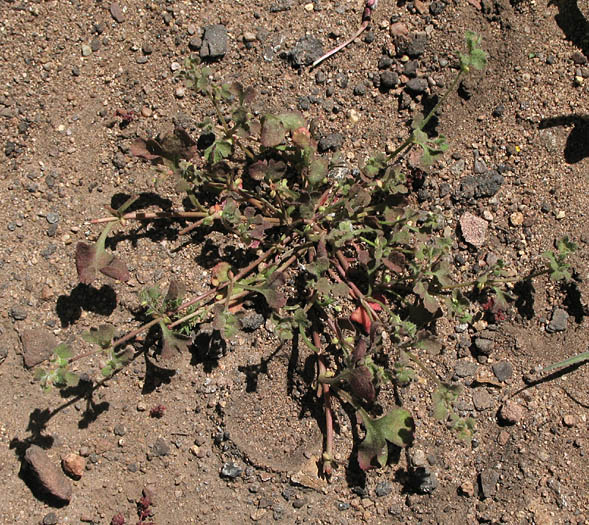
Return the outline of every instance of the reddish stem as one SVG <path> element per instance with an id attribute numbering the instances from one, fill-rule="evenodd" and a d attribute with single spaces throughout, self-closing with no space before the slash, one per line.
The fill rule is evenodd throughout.
<path id="1" fill-rule="evenodd" d="M 116 216 L 93 219 L 89 222 L 92 224 L 106 223 L 111 222 L 118 221 L 122 219 L 131 220 L 136 220 L 171 219 L 203 218 L 207 216 L 208 214 L 204 212 L 163 212 L 165 211 L 157 212 L 139 212 L 131 212 L 123 215 L 120 218 Z"/>
<path id="2" fill-rule="evenodd" d="M 334 440 L 333 417 L 333 413 L 331 403 L 331 398 L 330 385 L 322 382 L 319 386 L 320 394 L 323 398 L 325 422 L 325 446 L 322 463 L 323 471 L 326 476 L 330 476 L 333 471 L 332 463 L 333 461 L 333 444 Z M 327 370 L 322 354 L 317 356 L 318 373 L 318 377 L 326 374 Z M 312 333 L 313 344 L 319 349 L 321 344 L 319 333 L 314 329 Z"/>

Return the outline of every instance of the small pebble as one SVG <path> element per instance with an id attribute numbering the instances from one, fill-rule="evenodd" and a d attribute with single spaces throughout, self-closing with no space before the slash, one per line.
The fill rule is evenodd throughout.
<path id="1" fill-rule="evenodd" d="M 507 424 L 512 425 L 516 424 L 520 422 L 524 416 L 524 411 L 523 407 L 513 400 L 507 400 L 501 407 L 499 412 L 499 416 L 500 420 Z"/>
<path id="2" fill-rule="evenodd" d="M 88 57 L 92 52 L 92 50 L 90 46 L 85 44 L 81 46 L 81 53 L 83 57 Z"/>
<path id="3" fill-rule="evenodd" d="M 233 462 L 226 462 L 223 466 L 220 473 L 221 477 L 231 479 L 235 479 L 241 476 L 243 472 L 243 469 Z"/>
<path id="4" fill-rule="evenodd" d="M 518 211 L 511 214 L 509 220 L 511 225 L 515 227 L 521 226 L 523 224 L 524 218 L 523 214 Z"/>

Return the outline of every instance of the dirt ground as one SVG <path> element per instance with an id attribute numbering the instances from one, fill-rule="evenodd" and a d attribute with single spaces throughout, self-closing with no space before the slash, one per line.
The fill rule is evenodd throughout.
<path id="1" fill-rule="evenodd" d="M 121 1 L 118 6 L 101 0 L 4 0 L 0 6 L 0 196 L 0 299 L 2 306 L 0 357 L 0 469 L 4 490 L 1 524 L 107 524 L 119 512 L 129 524 L 138 522 L 137 502 L 145 489 L 152 495 L 154 524 L 306 523 L 310 524 L 423 523 L 588 524 L 589 520 L 588 435 L 589 365 L 574 366 L 535 382 L 525 381 L 531 371 L 587 350 L 589 279 L 589 0 L 380 1 L 367 34 L 313 71 L 287 59 L 298 41 L 308 35 L 320 39 L 325 51 L 353 33 L 360 24 L 362 4 L 356 1 L 259 0 L 255 2 Z M 497 255 L 518 272 L 530 267 L 565 234 L 580 246 L 574 257 L 575 281 L 568 288 L 537 278 L 527 308 L 513 308 L 504 322 L 485 328 L 492 348 L 488 357 L 470 351 L 485 326 L 440 325 L 443 353 L 425 358 L 440 377 L 458 380 L 467 386 L 457 406 L 461 414 L 474 416 L 478 427 L 472 444 L 462 442 L 431 416 L 431 387 L 425 380 L 414 383 L 404 397 L 416 420 L 416 443 L 384 468 L 361 474 L 350 443 L 355 424 L 338 408 L 336 444 L 340 465 L 330 482 L 317 478 L 315 464 L 321 453 L 320 415 L 308 394 L 306 355 L 278 342 L 264 324 L 251 333 L 239 332 L 216 364 L 188 354 L 175 374 L 165 374 L 139 358 L 90 397 L 43 393 L 22 361 L 32 329 L 42 328 L 81 352 L 90 349 L 79 334 L 107 321 L 122 332 L 132 327 L 138 292 L 144 285 L 166 284 L 172 275 L 182 276 L 192 292 L 206 291 L 209 281 L 207 251 L 219 238 L 183 245 L 175 224 L 130 225 L 112 247 L 131 262 L 131 280 L 125 286 L 105 278 L 91 288 L 78 284 L 74 261 L 76 241 L 95 238 L 100 230 L 88 220 L 103 216 L 114 195 L 154 192 L 154 176 L 148 164 L 128 154 L 132 140 L 170 130 L 176 122 L 197 138 L 196 124 L 211 110 L 204 100 L 184 89 L 177 72 L 187 55 L 203 53 L 203 28 L 219 23 L 227 32 L 226 52 L 210 65 L 216 78 L 257 87 L 259 108 L 296 108 L 325 135 L 341 132 L 348 161 L 357 162 L 405 137 L 413 114 L 452 80 L 466 29 L 481 34 L 489 65 L 452 95 L 440 118 L 439 131 L 448 137 L 451 151 L 427 173 L 424 185 L 413 196 L 424 207 L 441 213 L 453 229 L 466 211 L 488 220 L 485 244 L 476 250 L 458 237 L 453 249 L 457 270 L 467 275 Z M 70 480 L 72 495 L 68 505 L 59 505 L 42 493 L 25 466 L 25 450 L 38 444 L 58 469 L 62 458 L 73 453 L 86 459 L 80 480 Z M 396 36 L 400 25 L 423 47 L 404 57 Z M 94 377 L 101 362 L 96 357 L 78 362 L 78 371 Z M 481 191 L 476 181 L 488 173 L 498 174 L 493 191 Z M 407 461 L 427 469 L 427 477 L 416 483 Z M 176 196 L 163 184 L 159 206 L 169 206 Z M 413 77 L 425 80 L 416 94 L 405 87 Z M 397 73 L 397 85 L 385 88 L 385 71 Z M 164 417 L 150 417 L 152 407 L 165 405 Z M 508 404 L 512 424 L 497 415 Z M 126 124 L 121 114 L 133 111 L 134 118 Z"/>

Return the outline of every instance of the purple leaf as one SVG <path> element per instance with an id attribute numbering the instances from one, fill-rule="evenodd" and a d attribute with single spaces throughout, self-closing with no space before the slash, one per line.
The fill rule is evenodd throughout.
<path id="1" fill-rule="evenodd" d="M 108 276 L 125 282 L 129 280 L 130 276 L 125 264 L 112 254 L 106 251 L 105 246 L 106 237 L 115 223 L 110 223 L 103 231 L 95 244 L 91 245 L 84 242 L 79 242 L 76 247 L 76 266 L 79 280 L 81 283 L 89 285 L 95 280 L 99 271 Z"/>
<path id="2" fill-rule="evenodd" d="M 280 145 L 285 139 L 286 131 L 282 123 L 278 117 L 269 114 L 262 117 L 261 142 L 264 147 L 274 147 Z"/>
<path id="3" fill-rule="evenodd" d="M 120 281 L 126 282 L 130 279 L 130 275 L 125 263 L 117 257 L 113 257 L 110 262 L 110 263 L 103 267 L 99 268 L 102 273 L 107 276 Z"/>
<path id="4" fill-rule="evenodd" d="M 351 370 L 347 379 L 353 394 L 363 400 L 369 403 L 373 402 L 376 396 L 376 391 L 372 382 L 372 375 L 367 366 L 361 366 Z"/>

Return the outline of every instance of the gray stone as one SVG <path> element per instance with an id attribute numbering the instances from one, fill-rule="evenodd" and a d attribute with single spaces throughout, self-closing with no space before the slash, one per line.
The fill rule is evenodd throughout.
<path id="1" fill-rule="evenodd" d="M 272 13 L 282 12 L 285 11 L 290 10 L 293 4 L 293 0 L 278 0 L 278 1 L 270 6 L 269 11 Z"/>
<path id="2" fill-rule="evenodd" d="M 480 474 L 479 478 L 482 494 L 484 498 L 488 498 L 493 497 L 496 493 L 496 486 L 500 475 L 498 471 L 492 468 L 488 468 L 483 470 Z"/>
<path id="3" fill-rule="evenodd" d="M 485 173 L 475 176 L 469 176 L 462 178 L 460 188 L 459 197 L 463 199 L 476 199 L 494 196 L 499 190 L 504 181 L 503 177 L 497 170 L 490 170 Z"/>
<path id="4" fill-rule="evenodd" d="M 202 44 L 202 39 L 198 36 L 193 36 L 189 41 L 188 45 L 191 50 L 198 50 L 201 48 Z"/>
<path id="5" fill-rule="evenodd" d="M 220 473 L 221 477 L 231 479 L 235 479 L 241 476 L 243 469 L 233 462 L 226 462 L 223 466 Z"/>
<path id="6" fill-rule="evenodd" d="M 472 362 L 465 359 L 457 361 L 455 368 L 455 374 L 461 378 L 470 377 L 476 374 L 478 366 L 477 364 Z"/>
<path id="7" fill-rule="evenodd" d="M 124 154 L 120 152 L 118 152 L 114 155 L 113 159 L 113 163 L 115 167 L 122 170 L 126 166 L 127 162 L 127 160 Z"/>
<path id="8" fill-rule="evenodd" d="M 91 47 L 85 44 L 81 46 L 81 53 L 83 57 L 85 57 L 89 56 L 92 52 L 92 51 Z"/>
<path id="9" fill-rule="evenodd" d="M 123 23 L 125 20 L 125 16 L 121 8 L 118 3 L 119 2 L 112 2 L 110 5 L 110 11 L 111 15 L 116 22 L 119 23 Z"/>
<path id="10" fill-rule="evenodd" d="M 482 337 L 476 337 L 474 344 L 476 349 L 479 353 L 483 355 L 488 356 L 492 353 L 495 344 L 492 340 Z"/>
<path id="11" fill-rule="evenodd" d="M 58 517 L 55 512 L 50 512 L 44 516 L 42 521 L 42 525 L 57 525 L 58 523 Z"/>
<path id="12" fill-rule="evenodd" d="M 484 411 L 494 406 L 494 400 L 484 387 L 473 391 L 472 398 L 474 406 L 477 411 Z"/>
<path id="13" fill-rule="evenodd" d="M 170 447 L 164 439 L 160 437 L 156 441 L 153 446 L 153 451 L 154 455 L 159 456 L 165 456 L 169 455 L 170 451 Z"/>
<path id="14" fill-rule="evenodd" d="M 127 432 L 127 428 L 122 424 L 118 424 L 114 427 L 113 431 L 115 435 L 120 436 L 124 436 Z"/>
<path id="15" fill-rule="evenodd" d="M 289 59 L 293 66 L 298 67 L 309 66 L 324 54 L 323 46 L 320 40 L 310 36 L 306 36 L 298 40 L 289 54 Z"/>
<path id="16" fill-rule="evenodd" d="M 243 316 L 240 320 L 241 327 L 244 331 L 248 332 L 252 332 L 256 330 L 264 324 L 265 320 L 264 316 L 259 313 L 254 311 L 250 311 Z"/>
<path id="17" fill-rule="evenodd" d="M 424 32 L 418 32 L 413 34 L 409 40 L 402 44 L 398 50 L 400 53 L 405 54 L 412 58 L 417 58 L 421 56 L 425 51 L 428 40 L 427 34 Z"/>
<path id="18" fill-rule="evenodd" d="M 414 94 L 422 94 L 426 91 L 428 87 L 428 81 L 424 78 L 413 78 L 408 81 L 406 85 L 406 89 L 409 93 Z"/>
<path id="19" fill-rule="evenodd" d="M 46 219 L 49 224 L 57 224 L 59 221 L 59 214 L 54 212 L 50 212 L 46 214 Z"/>
<path id="20" fill-rule="evenodd" d="M 388 495 L 391 494 L 392 490 L 392 485 L 389 481 L 385 481 L 377 484 L 375 490 L 377 497 L 383 497 Z"/>
<path id="21" fill-rule="evenodd" d="M 23 360 L 26 368 L 31 368 L 39 364 L 51 356 L 54 349 L 58 344 L 56 337 L 50 332 L 42 328 L 24 330 L 20 335 L 21 342 L 23 350 Z"/>
<path id="22" fill-rule="evenodd" d="M 344 139 L 343 134 L 339 133 L 332 133 L 322 137 L 319 141 L 318 146 L 319 153 L 320 152 L 335 151 L 339 149 L 343 143 Z"/>
<path id="23" fill-rule="evenodd" d="M 500 361 L 492 365 L 493 374 L 494 373 L 498 380 L 503 382 L 511 378 L 513 374 L 513 367 L 510 362 L 504 361 Z"/>
<path id="24" fill-rule="evenodd" d="M 429 468 L 425 467 L 420 467 L 415 469 L 413 473 L 413 481 L 415 488 L 416 492 L 423 494 L 432 494 L 439 484 L 435 475 Z"/>
<path id="25" fill-rule="evenodd" d="M 566 330 L 569 315 L 563 308 L 557 308 L 553 311 L 551 320 L 547 327 L 547 331 L 550 333 L 558 332 Z"/>
<path id="26" fill-rule="evenodd" d="M 450 167 L 450 172 L 454 175 L 456 176 L 461 175 L 465 168 L 465 160 L 463 159 L 459 159 Z"/>
<path id="27" fill-rule="evenodd" d="M 54 465 L 44 450 L 40 447 L 36 445 L 32 445 L 25 451 L 25 460 L 37 478 L 43 490 L 59 500 L 66 502 L 70 501 L 72 494 L 72 487 L 70 482 L 57 466 Z"/>
<path id="28" fill-rule="evenodd" d="M 200 56 L 201 58 L 213 60 L 220 59 L 227 53 L 227 43 L 228 39 L 226 27 L 220 24 L 216 24 L 214 25 L 206 26 L 204 29 L 204 33 L 200 50 Z"/>
<path id="29" fill-rule="evenodd" d="M 25 320 L 27 317 L 27 312 L 23 307 L 17 306 L 15 306 L 10 309 L 10 315 L 14 321 Z"/>
<path id="30" fill-rule="evenodd" d="M 398 74 L 392 71 L 384 71 L 380 73 L 380 86 L 384 91 L 391 89 L 395 87 L 399 84 L 399 78 Z"/>

